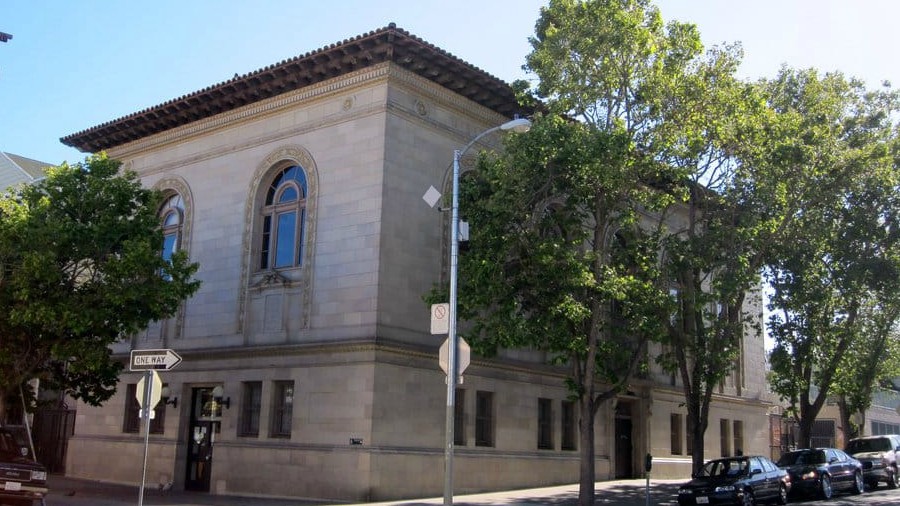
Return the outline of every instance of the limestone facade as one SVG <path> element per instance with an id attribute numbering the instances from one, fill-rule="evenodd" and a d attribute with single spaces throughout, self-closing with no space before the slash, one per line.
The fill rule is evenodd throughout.
<path id="1" fill-rule="evenodd" d="M 453 150 L 483 131 L 511 119 L 508 111 L 463 95 L 452 79 L 441 81 L 399 59 L 346 68 L 284 92 L 171 124 L 153 133 L 83 132 L 66 139 L 89 150 L 101 148 L 139 174 L 144 184 L 181 197 L 177 245 L 199 263 L 200 290 L 176 315 L 117 345 L 113 351 L 126 362 L 132 349 L 175 349 L 185 360 L 174 369 L 160 374 L 177 406 L 160 403 L 149 440 L 148 481 L 213 493 L 364 501 L 442 495 L 447 384 L 436 359 L 443 336 L 431 336 L 429 309 L 421 298 L 440 278 L 446 255 L 445 217 L 421 200 L 428 186 L 446 188 Z M 568 419 L 563 374 L 526 354 L 511 352 L 492 360 L 474 359 L 460 386 L 459 443 L 455 448 L 455 493 L 550 485 L 578 481 L 578 450 L 565 443 L 574 420 Z M 648 377 L 636 380 L 628 394 L 600 410 L 596 424 L 597 479 L 642 476 L 644 454 L 655 455 L 654 477 L 685 477 L 690 467 L 684 425 L 680 386 L 656 367 Z M 75 434 L 69 443 L 67 469 L 71 476 L 121 483 L 140 483 L 144 433 L 134 430 L 134 402 L 127 391 L 143 374 L 125 370 L 118 393 L 102 407 L 78 406 Z M 762 336 L 746 336 L 741 367 L 716 397 L 705 449 L 708 459 L 733 450 L 769 454 L 767 395 Z M 292 229 L 303 238 L 289 268 L 262 268 L 261 259 L 271 254 L 262 238 L 279 225 L 280 207 L 267 203 L 273 183 L 292 167 L 302 168 L 301 227 Z M 458 65 L 490 85 L 490 76 L 413 37 L 431 62 Z M 128 119 L 151 123 L 172 104 L 167 103 L 113 123 L 126 131 Z M 195 108 L 190 95 L 172 102 Z M 211 399 L 212 388 L 222 387 L 223 400 Z M 397 38 L 411 36 L 390 26 Z M 322 55 L 310 52 L 299 63 Z M 283 247 L 273 238 L 270 249 Z"/>

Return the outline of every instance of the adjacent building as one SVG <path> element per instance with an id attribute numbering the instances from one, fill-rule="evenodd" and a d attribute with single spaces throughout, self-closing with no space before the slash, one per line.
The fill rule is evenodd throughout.
<path id="1" fill-rule="evenodd" d="M 0 190 L 23 183 L 31 183 L 38 179 L 44 177 L 46 168 L 53 164 L 46 163 L 7 152 L 0 152 Z"/>
<path id="2" fill-rule="evenodd" d="M 148 480 L 215 494 L 258 495 L 361 501 L 441 495 L 443 487 L 446 393 L 445 377 L 438 365 L 438 349 L 444 337 L 430 335 L 430 312 L 422 297 L 447 274 L 447 217 L 421 199 L 428 186 L 447 187 L 453 150 L 489 128 L 530 112 L 519 107 L 508 84 L 392 24 L 65 137 L 62 142 L 86 152 L 106 151 L 167 197 L 159 212 L 165 238 L 164 254 L 181 249 L 200 265 L 201 288 L 170 320 L 155 322 L 113 349 L 125 361 L 134 349 L 173 349 L 184 358 L 176 368 L 161 374 L 166 393 L 150 425 Z M 577 419 L 563 383 L 565 371 L 546 365 L 538 353 L 511 350 L 492 360 L 474 358 L 456 395 L 455 493 L 572 483 L 578 479 Z M 691 450 L 679 382 L 656 367 L 597 415 L 597 479 L 642 476 L 644 455 L 653 453 L 655 477 L 687 477 Z M 124 372 L 117 395 L 100 408 L 78 405 L 75 432 L 68 446 L 66 473 L 75 477 L 139 484 L 144 443 L 135 395 L 140 373 Z M 763 336 L 747 335 L 737 368 L 715 396 L 706 448 L 707 456 L 770 452 Z M 483 146 L 497 145 L 497 136 L 487 136 Z"/>

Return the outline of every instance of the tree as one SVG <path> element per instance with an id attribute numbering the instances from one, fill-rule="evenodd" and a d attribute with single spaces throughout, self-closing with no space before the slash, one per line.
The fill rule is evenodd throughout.
<path id="1" fill-rule="evenodd" d="M 868 93 L 861 83 L 834 73 L 820 77 L 815 70 L 795 71 L 784 68 L 777 78 L 765 83 L 771 105 L 784 117 L 785 141 L 779 155 L 807 177 L 808 185 L 817 190 L 803 194 L 801 211 L 796 212 L 794 234 L 779 243 L 766 273 L 773 290 L 770 307 L 774 311 L 768 323 L 775 345 L 771 354 L 771 381 L 774 389 L 799 417 L 800 445 L 809 446 L 812 425 L 852 351 L 872 327 L 891 328 L 895 319 L 890 301 L 896 300 L 900 289 L 900 240 L 895 128 L 892 118 L 897 112 L 897 95 L 889 89 Z"/>
<path id="2" fill-rule="evenodd" d="M 848 349 L 843 362 L 837 372 L 832 391 L 839 408 L 841 425 L 844 429 L 845 438 L 849 439 L 860 435 L 865 422 L 865 412 L 871 407 L 873 394 L 892 379 L 900 375 L 900 336 L 897 335 L 896 324 L 900 315 L 900 301 L 895 299 L 880 301 L 866 306 L 860 312 L 862 330 L 857 338 Z M 855 416 L 859 416 L 859 420 L 854 420 Z"/>
<path id="3" fill-rule="evenodd" d="M 594 503 L 594 421 L 599 407 L 627 387 L 630 377 L 646 364 L 646 342 L 660 338 L 663 330 L 658 318 L 669 294 L 657 284 L 659 232 L 647 224 L 644 213 L 658 211 L 674 202 L 669 187 L 677 178 L 649 150 L 657 141 L 668 84 L 679 78 L 702 47 L 694 25 L 675 23 L 664 26 L 657 9 L 646 0 L 552 0 L 541 12 L 526 67 L 540 78 L 533 99 L 543 101 L 547 116 L 538 116 L 530 133 L 512 141 L 501 157 L 482 157 L 476 172 L 464 181 L 461 207 L 472 227 L 470 248 L 460 261 L 460 315 L 474 324 L 467 337 L 478 352 L 491 353 L 499 347 L 533 347 L 572 367 L 567 383 L 580 411 L 580 504 Z"/>
<path id="4" fill-rule="evenodd" d="M 710 49 L 705 58 L 697 59 L 690 71 L 668 87 L 666 122 L 660 130 L 666 134 L 653 149 L 658 158 L 678 170 L 686 194 L 680 203 L 659 216 L 659 227 L 673 224 L 662 237 L 661 258 L 663 279 L 659 282 L 672 293 L 672 305 L 659 318 L 667 328 L 663 351 L 656 359 L 664 369 L 678 376 L 684 394 L 692 448 L 692 467 L 696 471 L 704 464 L 704 440 L 713 393 L 730 374 L 739 374 L 743 339 L 749 332 L 761 339 L 760 271 L 766 259 L 766 248 L 773 238 L 789 232 L 789 205 L 776 190 L 796 177 L 784 168 L 760 163 L 759 146 L 766 144 L 765 133 L 775 118 L 754 86 L 736 80 L 734 75 L 741 56 L 737 45 Z"/>
<path id="5" fill-rule="evenodd" d="M 46 177 L 30 185 L 14 188 L 0 198 L 0 371 L 0 399 L 17 395 L 22 386 L 33 395 L 26 382 L 40 378 L 41 386 L 63 392 L 96 406 L 113 396 L 121 364 L 111 356 L 110 345 L 144 328 L 149 322 L 172 316 L 183 301 L 197 290 L 200 282 L 191 278 L 199 267 L 180 252 L 167 261 L 161 257 L 162 239 L 158 214 L 160 193 L 142 188 L 134 172 L 119 173 L 120 163 L 103 155 L 93 155 L 81 163 L 50 168 Z"/>

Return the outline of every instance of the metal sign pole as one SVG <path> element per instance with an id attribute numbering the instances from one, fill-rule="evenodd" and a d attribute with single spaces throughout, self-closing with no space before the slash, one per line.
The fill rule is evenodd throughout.
<path id="1" fill-rule="evenodd" d="M 141 414 L 144 419 L 145 435 L 144 449 L 141 484 L 139 492 L 139 506 L 143 506 L 143 500 L 146 477 L 146 470 L 147 466 L 149 442 L 150 424 L 150 415 L 151 409 L 150 402 L 153 385 L 153 370 L 147 370 L 144 374 L 144 389 L 143 402 L 141 406 Z"/>

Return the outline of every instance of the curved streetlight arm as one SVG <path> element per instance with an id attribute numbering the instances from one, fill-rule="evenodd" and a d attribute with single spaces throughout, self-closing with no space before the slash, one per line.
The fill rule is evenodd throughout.
<path id="1" fill-rule="evenodd" d="M 532 124 L 530 120 L 523 118 L 516 118 L 505 123 L 491 128 L 480 133 L 461 149 L 457 150 L 458 154 L 457 156 L 461 158 L 475 143 L 487 135 L 499 130 L 508 131 L 512 131 L 518 133 L 523 133 L 528 131 Z"/>

